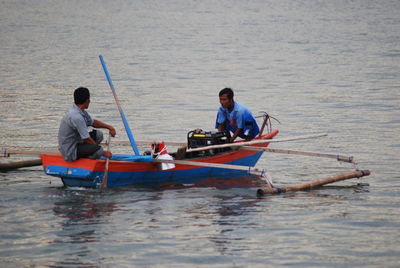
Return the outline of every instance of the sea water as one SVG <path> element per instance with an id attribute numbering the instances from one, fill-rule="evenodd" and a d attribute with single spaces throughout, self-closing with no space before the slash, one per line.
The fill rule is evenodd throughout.
<path id="1" fill-rule="evenodd" d="M 218 105 L 218 91 L 227 86 L 235 90 L 235 100 L 249 107 L 255 115 L 264 110 L 281 122 L 273 122 L 281 138 L 318 133 L 329 133 L 326 138 L 271 144 L 271 148 L 289 149 L 349 155 L 354 156 L 357 166 L 321 158 L 265 153 L 256 167 L 266 168 L 277 186 L 281 187 L 351 171 L 357 168 L 372 170 L 370 177 L 342 182 L 318 189 L 258 198 L 255 188 L 187 187 L 167 189 L 142 189 L 126 187 L 103 191 L 80 188 L 63 188 L 60 179 L 44 175 L 40 166 L 0 173 L 0 267 L 354 267 L 398 267 L 400 259 L 400 187 L 398 170 L 400 147 L 400 1 L 365 1 L 238 1 L 50 1 L 0 1 L 0 144 L 3 148 L 56 149 L 59 122 L 72 100 L 72 91 L 81 85 L 91 89 L 91 103 L 88 111 L 95 118 L 116 126 L 118 141 L 128 139 L 98 58 L 100 54 L 104 57 L 129 124 L 137 140 L 185 142 L 187 131 L 197 128 L 213 131 Z M 132 153 L 130 147 L 110 144 L 113 153 Z M 151 148 L 139 147 L 141 152 Z M 26 159 L 14 156 L 11 160 Z"/>

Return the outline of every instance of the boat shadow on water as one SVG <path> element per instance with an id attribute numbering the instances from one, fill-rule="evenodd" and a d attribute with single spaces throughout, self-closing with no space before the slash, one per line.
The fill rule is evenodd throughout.
<path id="1" fill-rule="evenodd" d="M 173 189 L 182 188 L 201 187 L 205 188 L 210 187 L 218 189 L 248 188 L 266 187 L 267 183 L 263 179 L 255 177 L 249 176 L 250 177 L 245 176 L 245 177 L 228 178 L 216 177 L 206 178 L 196 183 L 190 184 L 183 184 L 175 183 L 165 184 L 155 188 L 159 189 Z"/>

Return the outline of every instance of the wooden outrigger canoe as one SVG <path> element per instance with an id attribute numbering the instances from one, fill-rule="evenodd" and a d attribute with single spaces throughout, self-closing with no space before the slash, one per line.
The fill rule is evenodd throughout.
<path id="1" fill-rule="evenodd" d="M 242 141 L 212 146 L 200 146 L 200 148 L 190 149 L 188 141 L 188 150 L 173 152 L 170 158 L 160 158 L 149 155 L 140 155 L 134 139 L 118 99 L 103 58 L 99 56 L 102 65 L 123 121 L 134 155 L 114 154 L 111 159 L 81 159 L 71 162 L 66 162 L 59 153 L 32 151 L 10 151 L 4 150 L 3 154 L 6 158 L 11 154 L 33 154 L 40 155 L 44 171 L 48 175 L 60 177 L 65 186 L 78 186 L 100 188 L 104 188 L 131 185 L 140 186 L 158 186 L 182 184 L 188 184 L 195 185 L 211 178 L 218 178 L 226 181 L 237 178 L 248 178 L 255 181 L 263 179 L 267 186 L 258 190 L 257 195 L 281 193 L 291 191 L 304 190 L 334 182 L 354 178 L 359 178 L 370 174 L 370 170 L 359 170 L 305 183 L 283 188 L 274 187 L 266 171 L 254 168 L 263 153 L 268 152 L 303 155 L 334 158 L 340 161 L 356 164 L 351 157 L 330 154 L 305 152 L 290 150 L 271 149 L 267 148 L 270 142 L 277 142 L 320 137 L 328 134 L 311 135 L 277 140 L 273 138 L 278 134 L 278 130 L 269 129 L 270 133 L 261 134 L 255 139 L 251 141 Z M 262 133 L 269 117 L 266 113 L 261 130 Z M 172 167 L 164 168 L 164 164 L 172 164 Z M 36 160 L 34 165 L 38 165 Z"/>
<path id="2" fill-rule="evenodd" d="M 251 141 L 243 141 L 202 147 L 185 150 L 183 160 L 179 154 L 179 150 L 171 155 L 176 157 L 180 160 L 166 160 L 154 158 L 150 155 L 122 155 L 114 154 L 111 160 L 101 159 L 96 160 L 88 159 L 82 159 L 71 162 L 65 162 L 59 153 L 44 151 L 8 150 L 4 148 L 1 156 L 8 157 L 12 155 L 40 155 L 41 159 L 33 164 L 42 163 L 45 173 L 52 176 L 60 177 L 65 186 L 99 187 L 103 188 L 130 185 L 155 187 L 153 186 L 188 185 L 212 186 L 217 181 L 219 186 L 227 185 L 262 186 L 257 192 L 258 195 L 273 194 L 305 190 L 336 182 L 370 175 L 370 170 L 359 170 L 352 156 L 289 150 L 272 149 L 266 148 L 272 143 L 321 137 L 328 134 L 309 135 L 279 139 L 273 139 L 279 132 L 274 130 Z M 254 168 L 263 152 L 268 152 L 332 158 L 342 162 L 347 162 L 352 164 L 356 167 L 355 171 L 336 175 L 325 178 L 280 188 L 273 186 L 266 171 Z M 161 164 L 175 164 L 174 168 L 163 170 Z M 171 142 L 168 144 L 179 145 L 184 144 Z M 17 168 L 26 165 L 18 163 Z M 4 165 L 11 169 L 14 165 Z M 141 142 L 148 145 L 150 142 Z"/>
<path id="3" fill-rule="evenodd" d="M 214 154 L 212 150 L 201 151 L 203 156 L 199 156 L 187 159 L 170 161 L 175 164 L 175 168 L 165 170 L 161 170 L 160 163 L 165 161 L 155 159 L 150 155 L 121 155 L 115 154 L 109 161 L 106 187 L 111 188 L 111 187 L 131 185 L 140 186 L 160 186 L 170 184 L 197 184 L 208 178 L 229 178 L 248 177 L 258 180 L 262 172 L 253 168 L 263 153 L 264 152 L 238 148 L 236 149 L 228 148 L 227 150 Z M 48 155 L 41 155 L 42 163 L 45 173 L 52 176 L 60 177 L 65 186 L 100 187 L 103 182 L 106 168 L 106 159 L 100 159 L 95 160 L 89 159 L 81 159 L 71 162 L 67 162 L 59 155 Z M 271 139 L 279 133 L 276 129 L 254 140 L 255 141 L 260 140 Z M 267 147 L 270 143 L 261 143 L 256 146 L 263 147 Z M 175 156 L 175 152 L 170 155 Z"/>

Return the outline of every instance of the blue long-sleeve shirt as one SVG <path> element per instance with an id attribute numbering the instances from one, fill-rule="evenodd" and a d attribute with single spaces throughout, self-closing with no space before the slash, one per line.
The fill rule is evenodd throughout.
<path id="1" fill-rule="evenodd" d="M 215 128 L 218 128 L 219 124 L 224 124 L 226 130 L 233 132 L 233 133 L 239 128 L 243 129 L 243 133 L 242 131 L 238 136 L 242 138 L 251 137 L 255 137 L 259 132 L 259 128 L 256 121 L 251 112 L 247 107 L 237 102 L 234 102 L 234 106 L 231 112 L 229 110 L 220 106 L 218 111 Z"/>

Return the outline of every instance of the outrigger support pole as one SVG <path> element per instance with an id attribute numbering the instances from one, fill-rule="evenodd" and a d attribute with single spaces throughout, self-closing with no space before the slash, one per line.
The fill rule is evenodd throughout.
<path id="1" fill-rule="evenodd" d="M 206 167 L 217 168 L 234 170 L 238 170 L 247 171 L 247 173 L 258 176 L 262 176 L 265 174 L 265 170 L 260 170 L 256 168 L 248 166 L 237 165 L 227 164 L 218 163 L 202 162 L 186 160 L 179 160 L 159 159 L 153 159 L 153 162 L 164 163 L 183 165 L 192 166 Z"/>

